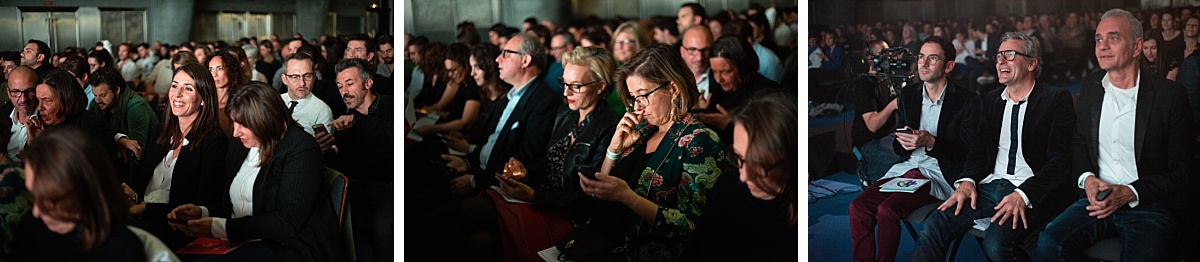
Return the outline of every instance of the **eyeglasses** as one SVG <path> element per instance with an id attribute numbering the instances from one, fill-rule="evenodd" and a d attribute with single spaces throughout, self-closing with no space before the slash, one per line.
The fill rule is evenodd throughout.
<path id="1" fill-rule="evenodd" d="M 684 50 L 690 55 L 700 55 L 707 54 L 707 51 L 711 49 L 707 48 L 702 48 L 684 47 Z"/>
<path id="2" fill-rule="evenodd" d="M 504 49 L 505 50 L 502 50 L 501 56 L 505 58 L 508 58 L 508 54 L 515 54 L 519 56 L 524 54 L 522 53 L 517 51 Z"/>
<path id="3" fill-rule="evenodd" d="M 1024 53 L 1018 52 L 1014 50 L 1005 50 L 1003 51 L 999 51 L 996 56 L 996 60 L 998 61 L 1002 58 L 1007 61 L 1012 61 L 1016 59 L 1016 55 L 1020 55 L 1029 58 L 1033 57 L 1032 56 Z"/>
<path id="4" fill-rule="evenodd" d="M 642 106 L 646 106 L 648 103 L 648 96 L 649 96 L 664 87 L 668 86 L 671 82 L 665 82 L 656 88 L 646 94 L 634 96 L 629 97 L 629 100 L 634 101 L 630 104 L 628 104 L 629 108 L 634 108 L 638 105 Z"/>
<path id="5" fill-rule="evenodd" d="M 923 54 L 918 54 L 917 57 L 917 61 L 920 62 L 927 61 L 935 63 L 942 60 L 941 56 L 937 55 L 929 55 L 927 56 Z"/>
<path id="6" fill-rule="evenodd" d="M 33 88 L 25 89 L 26 90 L 12 89 L 11 88 L 7 91 L 10 97 L 22 97 L 26 94 L 32 94 L 36 92 L 36 89 Z"/>
<path id="7" fill-rule="evenodd" d="M 561 77 L 557 79 L 559 83 L 562 83 L 563 88 L 569 90 L 573 92 L 574 93 L 581 93 L 583 87 L 594 84 L 602 81 L 598 80 L 582 84 L 572 84 L 568 83 Z"/>
<path id="8" fill-rule="evenodd" d="M 288 81 L 294 82 L 298 81 L 302 79 L 307 82 L 313 81 L 315 78 L 315 74 L 313 73 L 307 73 L 302 75 L 290 74 L 284 74 Z"/>
<path id="9" fill-rule="evenodd" d="M 627 45 L 632 44 L 637 42 L 637 41 L 630 39 L 626 39 L 628 40 L 615 40 L 614 42 L 614 46 L 617 45 Z"/>

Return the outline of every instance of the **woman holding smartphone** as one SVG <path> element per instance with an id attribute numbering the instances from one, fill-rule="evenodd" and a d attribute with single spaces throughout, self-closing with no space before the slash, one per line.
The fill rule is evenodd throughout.
<path id="1" fill-rule="evenodd" d="M 629 109 L 622 117 L 607 149 L 606 158 L 599 173 L 592 179 L 577 173 L 583 192 L 606 202 L 601 208 L 607 210 L 594 216 L 590 222 L 604 232 L 616 232 L 605 237 L 620 244 L 613 250 L 637 261 L 677 259 L 694 231 L 694 221 L 700 217 L 709 192 L 721 174 L 733 174 L 732 165 L 717 134 L 700 122 L 687 110 L 697 101 L 698 95 L 693 76 L 677 50 L 665 45 L 656 45 L 639 52 L 616 73 L 617 92 Z"/>

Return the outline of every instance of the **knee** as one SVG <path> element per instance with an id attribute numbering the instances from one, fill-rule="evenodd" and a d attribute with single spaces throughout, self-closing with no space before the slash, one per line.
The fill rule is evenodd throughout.
<path id="1" fill-rule="evenodd" d="M 860 216 L 869 215 L 873 212 L 871 212 L 872 207 L 863 200 L 864 199 L 860 197 L 854 199 L 850 204 L 848 209 L 848 213 L 852 219 Z"/>
<path id="2" fill-rule="evenodd" d="M 988 235 L 984 237 L 982 244 L 983 244 L 982 248 L 989 261 L 1009 261 L 1013 258 L 1015 249 L 1015 244 L 1013 239 L 1005 239 L 1001 237 Z"/>
<path id="3" fill-rule="evenodd" d="M 877 208 L 876 212 L 876 216 L 877 220 L 884 221 L 898 221 L 904 219 L 907 214 L 908 213 L 902 214 L 890 206 L 881 204 Z"/>

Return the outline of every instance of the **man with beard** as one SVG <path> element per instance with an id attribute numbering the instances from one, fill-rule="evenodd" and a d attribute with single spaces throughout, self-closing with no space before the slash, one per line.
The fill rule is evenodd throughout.
<path id="1" fill-rule="evenodd" d="M 369 66 L 374 66 L 376 47 L 374 40 L 364 34 L 351 35 L 346 44 L 346 48 L 343 59 L 348 59 L 355 58 L 367 61 Z M 380 95 L 389 95 L 393 94 L 392 83 L 391 79 L 378 74 L 374 74 L 372 69 L 372 77 L 374 84 L 373 92 Z M 369 70 L 374 67 L 368 67 Z"/>
<path id="2" fill-rule="evenodd" d="M 129 89 L 118 71 L 112 68 L 105 67 L 98 70 L 87 80 L 92 87 L 91 91 L 94 95 L 94 106 L 88 110 L 109 123 L 109 128 L 118 133 L 118 144 L 122 148 L 140 148 L 151 143 L 150 138 L 157 134 L 161 127 L 160 122 L 147 101 L 135 91 Z M 134 155 L 140 155 L 140 150 L 136 150 Z"/>
<path id="3" fill-rule="evenodd" d="M 10 141 L 6 149 L 7 155 L 13 160 L 20 161 L 19 154 L 24 148 L 28 140 L 28 127 L 32 115 L 36 112 L 37 102 L 35 95 L 38 76 L 34 69 L 23 65 L 17 67 L 9 72 L 8 77 L 8 88 L 7 90 L 9 102 L 0 107 L 3 113 L 9 117 L 12 123 Z"/>
<path id="4" fill-rule="evenodd" d="M 391 78 L 394 71 L 394 47 L 391 35 L 381 35 L 376 40 L 379 46 L 377 53 L 377 57 L 379 57 L 382 63 L 378 67 L 376 74 L 384 77 Z"/>
<path id="5" fill-rule="evenodd" d="M 356 235 L 367 241 L 356 241 L 359 246 L 374 251 L 374 259 L 381 261 L 392 261 L 393 249 L 392 243 L 394 228 L 392 223 L 394 179 L 393 173 L 394 139 L 394 101 L 392 95 L 378 95 L 373 90 L 374 84 L 368 61 L 351 58 L 342 60 L 335 67 L 337 87 L 350 113 L 339 117 L 330 124 L 337 129 L 335 141 L 338 147 L 333 168 L 342 172 L 350 179 L 349 190 Z"/>

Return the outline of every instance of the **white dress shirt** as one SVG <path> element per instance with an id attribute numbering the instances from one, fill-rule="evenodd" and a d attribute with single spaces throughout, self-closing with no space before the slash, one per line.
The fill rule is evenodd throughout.
<path id="1" fill-rule="evenodd" d="M 1136 153 L 1134 139 L 1136 124 L 1137 93 L 1140 88 L 1140 75 L 1132 88 L 1126 89 L 1120 89 L 1113 85 L 1106 73 L 1101 83 L 1105 91 L 1100 118 L 1098 139 L 1098 175 L 1091 172 L 1086 172 L 1080 175 L 1077 182 L 1078 188 L 1084 188 L 1084 180 L 1089 176 L 1095 176 L 1109 184 L 1124 185 L 1131 189 L 1135 196 L 1135 200 L 1129 203 L 1130 208 L 1136 207 L 1139 202 L 1138 192 L 1131 184 L 1139 178 L 1136 160 Z"/>
<path id="2" fill-rule="evenodd" d="M 228 191 L 233 208 L 231 218 L 234 219 L 253 215 L 253 188 L 256 180 L 261 168 L 258 164 L 260 155 L 259 148 L 255 147 L 250 149 L 245 160 L 243 162 L 234 178 Z M 212 233 L 215 237 L 228 240 L 226 229 L 226 218 L 212 218 Z"/>
<path id="3" fill-rule="evenodd" d="M 147 192 L 143 202 L 148 203 L 160 203 L 164 204 L 169 203 L 169 198 L 173 177 L 173 173 L 178 157 L 173 157 L 174 149 L 168 151 L 164 157 L 155 168 L 152 175 L 152 179 L 148 184 L 145 192 Z M 185 138 L 182 143 L 182 146 L 186 146 L 191 142 Z"/>
<path id="4" fill-rule="evenodd" d="M 305 97 L 294 100 L 287 94 L 280 94 L 283 100 L 285 105 L 290 107 L 292 101 L 298 102 L 292 112 L 291 116 L 295 120 L 302 126 L 307 133 L 314 135 L 313 125 L 318 124 L 328 125 L 332 120 L 331 109 L 322 100 L 318 99 L 310 92 Z M 327 126 L 327 131 L 329 130 Z"/>
<path id="5" fill-rule="evenodd" d="M 703 94 L 703 99 L 711 99 L 711 94 L 709 86 L 709 79 L 711 70 L 706 70 L 706 72 L 700 75 L 697 81 L 696 86 L 700 94 Z"/>
<path id="6" fill-rule="evenodd" d="M 20 161 L 19 154 L 24 148 L 28 139 L 27 126 L 21 123 L 17 118 L 17 109 L 15 109 L 11 112 L 9 117 L 12 123 L 10 130 L 11 134 L 7 149 L 7 155 L 11 160 Z"/>
<path id="7" fill-rule="evenodd" d="M 1024 140 L 1023 134 L 1025 119 L 1028 109 L 1028 97 L 1036 87 L 1036 83 L 1026 96 L 1017 101 L 1011 100 L 1008 95 L 1008 88 L 1000 94 L 1001 99 L 1006 102 L 1004 108 L 996 158 L 993 168 L 993 172 L 976 184 L 984 184 L 1003 179 L 1008 180 L 1016 187 L 1020 187 L 1026 180 L 1034 176 L 1034 172 L 1026 161 L 1023 151 Z M 1028 208 L 1032 208 L 1032 204 L 1024 191 L 1018 188 L 1013 190 L 1020 195 Z M 1015 104 L 1018 110 L 1017 123 L 1012 123 L 1012 116 Z M 962 178 L 955 182 L 956 189 L 961 181 L 977 182 L 970 178 Z M 1008 166 L 1011 160 L 1015 160 L 1013 173 L 1008 173 Z M 1015 134 L 1018 144 L 1012 145 L 1012 138 Z M 1015 150 L 1015 158 L 1010 159 L 1010 154 Z M 1018 132 L 1013 134 L 1013 124 Z"/>
<path id="8" fill-rule="evenodd" d="M 926 147 L 918 147 L 911 154 L 908 160 L 893 165 L 885 175 L 880 180 L 888 179 L 901 176 L 910 170 L 915 168 L 919 170 L 924 176 L 930 180 L 931 189 L 929 194 L 941 200 L 945 200 L 952 191 L 943 174 L 937 159 L 927 154 L 928 150 Z M 936 103 L 929 99 L 926 92 L 922 91 L 920 129 L 928 132 L 935 137 L 938 135 L 939 121 L 942 110 L 945 94 L 944 89 Z M 922 85 L 914 88 L 924 88 Z"/>

